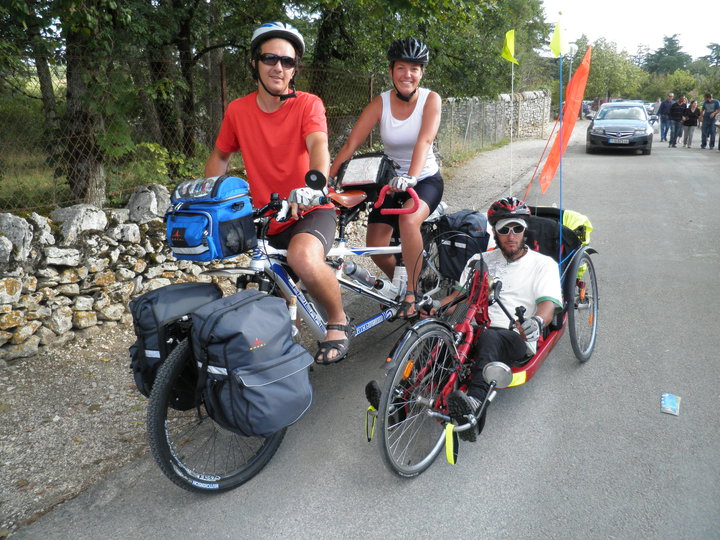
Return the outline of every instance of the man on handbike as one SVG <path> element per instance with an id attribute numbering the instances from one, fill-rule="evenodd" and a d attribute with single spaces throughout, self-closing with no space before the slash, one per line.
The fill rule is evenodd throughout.
<path id="1" fill-rule="evenodd" d="M 335 238 L 336 216 L 333 204 L 320 205 L 324 192 L 306 187 L 304 178 L 309 169 L 317 170 L 327 178 L 330 164 L 325 109 L 320 97 L 307 93 L 295 91 L 294 79 L 305 50 L 304 40 L 297 29 L 286 23 L 274 22 L 261 25 L 254 31 L 250 44 L 250 68 L 258 90 L 231 102 L 227 108 L 215 146 L 205 166 L 205 177 L 226 174 L 231 154 L 241 151 L 254 204 L 259 208 L 269 203 L 272 192 L 289 201 L 293 219 L 283 223 L 270 222 L 267 238 L 274 247 L 287 250 L 287 262 L 327 313 L 328 319 L 326 336 L 314 358 L 317 363 L 328 364 L 341 361 L 348 353 L 348 323 L 343 308 L 339 285 L 331 268 L 325 264 L 325 257 Z"/>
<path id="2" fill-rule="evenodd" d="M 521 324 L 516 321 L 513 330 L 509 329 L 510 319 L 496 302 L 489 307 L 490 326 L 479 334 L 476 342 L 471 381 L 467 393 L 457 390 L 448 395 L 449 414 L 460 424 L 466 423 L 466 415 L 476 415 L 487 395 L 489 387 L 482 377 L 483 368 L 491 362 L 502 362 L 509 366 L 522 364 L 536 352 L 537 342 L 545 325 L 552 321 L 554 313 L 562 309 L 562 298 L 560 278 L 557 264 L 552 258 L 529 249 L 526 244 L 527 218 L 531 212 L 524 202 L 511 196 L 494 202 L 488 210 L 488 219 L 493 229 L 497 248 L 491 251 L 475 255 L 469 259 L 460 280 L 461 287 L 441 302 L 444 306 L 464 292 L 461 286 L 469 281 L 475 262 L 482 258 L 487 265 L 489 278 L 502 283 L 501 296 L 504 305 L 511 314 L 520 306 L 525 308 L 525 320 Z M 474 441 L 482 430 L 485 422 L 486 406 L 477 424 L 477 432 L 473 429 L 457 432 L 461 440 Z"/>

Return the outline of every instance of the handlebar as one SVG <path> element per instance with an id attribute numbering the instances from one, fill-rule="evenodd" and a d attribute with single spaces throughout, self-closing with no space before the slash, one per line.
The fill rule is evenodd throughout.
<path id="1" fill-rule="evenodd" d="M 408 188 L 407 192 L 414 201 L 414 205 L 409 208 L 391 208 L 381 209 L 380 212 L 383 215 L 390 215 L 411 214 L 418 210 L 420 203 L 419 197 L 413 188 Z M 383 204 L 386 194 L 389 189 L 389 185 L 385 185 L 380 191 L 378 198 L 374 205 L 374 208 L 379 208 Z"/>

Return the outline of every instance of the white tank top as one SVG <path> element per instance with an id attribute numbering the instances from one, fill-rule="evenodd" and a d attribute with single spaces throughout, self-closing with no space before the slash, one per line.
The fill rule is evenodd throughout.
<path id="1" fill-rule="evenodd" d="M 390 107 L 391 91 L 381 93 L 382 103 L 382 114 L 380 124 L 380 133 L 383 143 L 385 153 L 400 166 L 397 174 L 406 174 L 410 166 L 413 152 L 421 127 L 424 108 L 430 89 L 418 88 L 418 98 L 412 113 L 406 120 L 398 120 L 392 116 Z M 431 145 L 423 168 L 418 178 L 421 179 L 438 173 L 439 167 Z"/>

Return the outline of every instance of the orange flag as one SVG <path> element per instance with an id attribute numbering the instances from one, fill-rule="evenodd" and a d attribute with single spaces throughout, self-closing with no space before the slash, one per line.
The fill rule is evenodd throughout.
<path id="1" fill-rule="evenodd" d="M 588 47 L 581 63 L 567 85 L 565 104 L 563 108 L 562 139 L 562 151 L 560 150 L 561 138 L 557 136 L 541 173 L 540 180 L 541 193 L 544 194 L 550 185 L 557 171 L 561 155 L 564 153 L 578 117 L 590 69 L 592 47 Z"/>

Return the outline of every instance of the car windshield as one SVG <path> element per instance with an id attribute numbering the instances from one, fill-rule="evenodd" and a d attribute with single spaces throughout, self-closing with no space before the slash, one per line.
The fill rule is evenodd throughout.
<path id="1" fill-rule="evenodd" d="M 641 108 L 637 107 L 611 107 L 600 110 L 597 119 L 601 120 L 603 119 L 607 120 L 611 119 L 624 120 L 644 120 L 645 117 Z"/>

